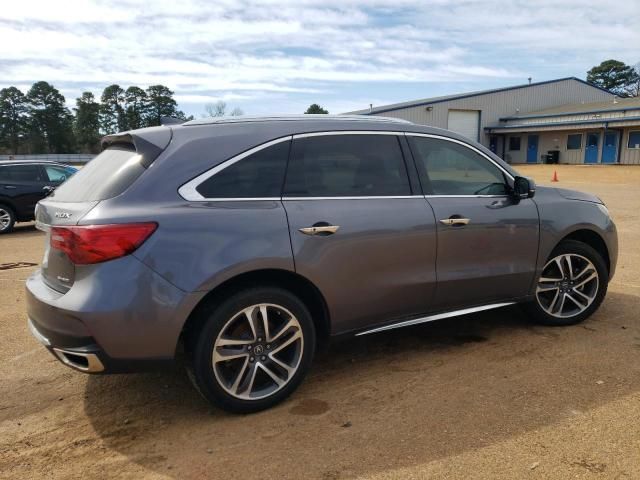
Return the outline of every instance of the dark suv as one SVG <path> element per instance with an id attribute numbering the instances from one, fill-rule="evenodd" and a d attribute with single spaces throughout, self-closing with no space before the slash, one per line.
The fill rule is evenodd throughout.
<path id="1" fill-rule="evenodd" d="M 37 202 L 45 197 L 58 186 L 78 170 L 73 167 L 53 162 L 30 162 L 0 161 L 0 233 L 9 233 L 16 222 L 24 222 L 34 220 L 34 213 Z"/>
<path id="2" fill-rule="evenodd" d="M 64 364 L 87 373 L 134 371 L 171 360 L 184 349 L 191 378 L 204 396 L 229 411 L 244 412 L 260 410 L 281 401 L 297 387 L 310 366 L 317 345 L 338 334 L 361 335 L 519 303 L 539 322 L 549 325 L 569 325 L 589 317 L 601 304 L 616 266 L 618 236 L 604 203 L 592 195 L 558 188 L 538 188 L 482 146 L 452 132 L 385 118 L 307 116 L 193 121 L 178 126 L 150 128 L 104 137 L 104 152 L 38 205 L 36 223 L 47 235 L 44 265 L 27 282 L 28 323 L 34 335 Z"/>

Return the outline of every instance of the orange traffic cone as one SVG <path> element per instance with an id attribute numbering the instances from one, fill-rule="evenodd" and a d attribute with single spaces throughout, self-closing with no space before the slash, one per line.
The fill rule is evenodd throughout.
<path id="1" fill-rule="evenodd" d="M 553 177 L 551 181 L 554 182 L 558 182 L 559 180 L 558 181 L 557 171 L 554 170 L 554 172 Z"/>

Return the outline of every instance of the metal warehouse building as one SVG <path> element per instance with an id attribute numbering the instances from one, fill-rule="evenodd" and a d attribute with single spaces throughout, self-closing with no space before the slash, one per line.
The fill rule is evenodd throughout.
<path id="1" fill-rule="evenodd" d="M 430 98 L 378 107 L 350 113 L 388 116 L 455 131 L 480 142 L 511 163 L 542 163 L 550 152 L 562 163 L 615 163 L 640 164 L 640 99 L 621 99 L 606 91 L 574 77 L 496 89 Z"/>

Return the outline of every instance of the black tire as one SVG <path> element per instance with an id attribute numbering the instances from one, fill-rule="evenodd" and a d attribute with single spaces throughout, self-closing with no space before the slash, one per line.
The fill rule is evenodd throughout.
<path id="1" fill-rule="evenodd" d="M 215 306 L 211 306 L 200 311 L 202 328 L 192 337 L 189 361 L 187 365 L 189 376 L 200 393 L 213 404 L 231 413 L 252 413 L 272 407 L 285 399 L 299 386 L 310 367 L 315 352 L 316 336 L 313 320 L 305 304 L 294 295 L 284 289 L 271 287 L 257 287 L 240 291 Z M 276 391 L 262 398 L 254 399 L 246 399 L 238 398 L 228 392 L 218 379 L 213 362 L 214 346 L 222 330 L 230 324 L 233 318 L 245 318 L 236 316 L 245 309 L 258 304 L 269 304 L 284 308 L 296 318 L 302 335 L 302 346 L 296 370 L 292 375 L 284 374 L 287 382 Z M 266 361 L 260 363 L 260 358 L 252 352 L 256 363 L 246 364 L 247 368 L 259 368 L 258 363 L 268 366 L 271 357 L 267 357 Z M 276 369 L 277 365 L 271 364 L 270 368 Z M 254 351 L 257 343 L 253 343 Z M 244 363 L 244 358 L 238 360 Z M 249 347 L 236 347 L 244 349 Z M 228 383 L 227 388 L 232 388 Z M 262 345 L 266 349 L 264 341 Z"/>
<path id="2" fill-rule="evenodd" d="M 2 204 L 0 204 L 0 234 L 8 233 L 12 231 L 14 227 L 16 219 L 15 213 L 12 208 Z M 2 217 L 6 218 L 8 215 L 8 223 L 2 223 Z"/>
<path id="3" fill-rule="evenodd" d="M 582 311 L 574 315 L 562 318 L 549 313 L 541 306 L 537 296 L 532 301 L 522 305 L 530 319 L 536 323 L 549 326 L 565 326 L 580 323 L 589 317 L 597 310 L 604 299 L 607 291 L 609 278 L 608 270 L 605 262 L 601 255 L 592 247 L 584 243 L 573 240 L 565 240 L 558 245 L 553 251 L 545 264 L 551 261 L 560 255 L 565 255 L 569 254 L 581 256 L 589 260 L 595 268 L 598 276 L 597 289 L 590 305 Z M 538 286 L 539 277 L 536 281 L 536 286 Z"/>

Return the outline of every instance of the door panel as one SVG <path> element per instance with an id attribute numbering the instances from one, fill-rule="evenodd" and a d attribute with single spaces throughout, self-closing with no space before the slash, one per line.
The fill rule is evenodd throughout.
<path id="1" fill-rule="evenodd" d="M 527 143 L 527 163 L 538 163 L 538 147 L 539 135 L 529 135 Z"/>
<path id="2" fill-rule="evenodd" d="M 428 197 L 437 221 L 438 241 L 437 269 L 438 285 L 433 307 L 443 309 L 474 305 L 523 296 L 527 294 L 535 273 L 539 233 L 537 208 L 531 199 L 517 201 L 509 197 Z M 445 225 L 439 220 L 458 217 L 470 220 L 466 225 Z"/>
<path id="3" fill-rule="evenodd" d="M 339 333 L 425 312 L 429 307 L 435 291 L 436 229 L 432 211 L 422 195 L 416 195 L 410 184 L 403 152 L 397 135 L 380 132 L 347 132 L 294 136 L 287 172 L 283 200 L 289 223 L 290 236 L 296 270 L 318 287 L 325 298 L 330 312 L 332 333 Z"/>
<path id="4" fill-rule="evenodd" d="M 602 163 L 616 163 L 617 159 L 617 154 L 619 139 L 619 135 L 617 131 L 607 131 L 604 136 L 604 139 L 602 155 Z"/>
<path id="5" fill-rule="evenodd" d="M 539 225 L 537 209 L 532 199 L 519 200 L 509 195 L 510 188 L 506 181 L 507 173 L 481 152 L 455 141 L 427 136 L 409 136 L 410 144 L 422 184 L 427 193 L 426 197 L 434 212 L 437 227 L 438 247 L 436 268 L 438 280 L 436 294 L 432 308 L 440 310 L 476 305 L 523 296 L 527 294 L 535 273 L 538 247 Z"/>
<path id="6" fill-rule="evenodd" d="M 6 196 L 16 208 L 16 212 L 19 218 L 29 218 L 34 215 L 35 207 L 37 202 L 46 196 L 49 192 L 44 188 L 48 185 L 43 179 L 43 174 L 42 170 L 38 165 L 30 164 L 16 164 L 12 165 L 2 166 L 2 180 L 0 180 L 0 196 Z"/>
<path id="7" fill-rule="evenodd" d="M 333 334 L 364 327 L 396 318 L 428 311 L 435 291 L 436 231 L 433 214 L 423 197 L 391 198 L 380 199 L 351 199 L 283 200 L 289 221 L 292 248 L 297 272 L 316 284 L 325 298 L 331 314 Z M 308 235 L 301 233 L 299 229 L 313 226 L 317 222 L 339 227 L 335 234 Z"/>
<path id="8" fill-rule="evenodd" d="M 588 133 L 587 137 L 585 149 L 585 163 L 598 163 L 600 133 Z"/>

